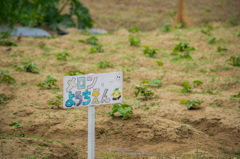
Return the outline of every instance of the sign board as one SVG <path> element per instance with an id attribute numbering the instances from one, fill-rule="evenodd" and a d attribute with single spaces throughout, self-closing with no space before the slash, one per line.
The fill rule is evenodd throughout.
<path id="1" fill-rule="evenodd" d="M 86 75 L 72 76 L 65 76 L 63 82 L 64 83 L 63 90 L 63 108 L 73 108 L 85 106 L 89 106 L 106 104 L 121 103 L 122 101 L 123 96 L 122 91 L 123 91 L 122 84 L 123 76 L 122 72 L 114 72 L 112 73 L 90 74 Z"/>

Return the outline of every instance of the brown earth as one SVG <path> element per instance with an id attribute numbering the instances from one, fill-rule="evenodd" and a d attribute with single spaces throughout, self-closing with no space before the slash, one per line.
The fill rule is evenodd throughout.
<path id="1" fill-rule="evenodd" d="M 230 97 L 240 92 L 240 68 L 231 65 L 226 59 L 240 55 L 240 38 L 236 36 L 236 32 L 240 30 L 240 26 L 230 27 L 220 23 L 214 23 L 212 35 L 218 39 L 215 44 L 208 44 L 208 36 L 201 33 L 201 28 L 195 27 L 183 29 L 173 29 L 168 33 L 163 33 L 159 29 L 133 34 L 140 37 L 142 46 L 148 45 L 159 50 L 155 58 L 151 58 L 143 54 L 143 47 L 131 47 L 128 42 L 129 32 L 125 29 L 120 29 L 112 34 L 98 36 L 99 43 L 103 44 L 104 53 L 88 54 L 91 45 L 77 42 L 81 39 L 90 37 L 75 29 L 69 29 L 70 35 L 50 39 L 44 38 L 22 38 L 17 47 L 0 47 L 0 71 L 8 70 L 10 75 L 16 79 L 16 84 L 0 83 L 0 95 L 4 94 L 11 98 L 0 101 L 1 118 L 0 127 L 0 155 L 2 159 L 17 158 L 87 158 L 88 109 L 85 107 L 65 110 L 48 104 L 50 100 L 56 99 L 55 95 L 62 95 L 63 76 L 69 71 L 79 70 L 88 73 L 96 73 L 124 71 L 123 89 L 124 101 L 132 105 L 134 114 L 127 120 L 123 120 L 118 114 L 112 117 L 107 114 L 111 109 L 112 105 L 96 106 L 96 158 L 229 158 L 240 157 L 240 99 Z M 134 95 L 135 86 L 144 80 L 153 80 L 160 77 L 162 83 L 162 87 L 149 87 L 155 94 L 153 98 L 146 101 Z M 190 52 L 192 60 L 185 59 L 173 62 L 172 48 L 181 41 L 187 42 L 198 50 Z M 14 70 L 25 61 L 32 61 L 40 69 L 40 73 L 36 74 Z M 59 89 L 50 89 L 40 88 L 35 85 L 42 82 L 50 75 L 58 80 Z M 198 99 L 202 101 L 200 109 L 188 110 L 186 105 L 180 104 L 179 99 Z M 194 80 L 201 80 L 203 84 L 194 88 L 191 93 L 181 93 L 181 82 L 188 81 L 191 85 Z M 55 54 L 57 50 L 61 51 L 66 50 L 71 54 L 67 61 L 57 61 Z M 98 69 L 98 61 L 108 61 L 114 64 L 114 68 Z M 120 1 L 125 5 L 125 10 L 131 12 L 130 8 L 135 4 L 131 1 Z M 24 127 L 16 131 L 8 125 L 14 122 L 18 123 Z M 227 46 L 227 51 L 217 52 L 217 46 Z M 94 5 L 105 6 L 101 3 L 97 5 L 94 1 L 84 2 L 86 6 Z M 160 68 L 155 61 L 161 61 L 165 64 Z M 100 20 L 95 25 L 103 28 L 100 24 L 105 22 Z M 213 69 L 217 72 L 204 73 L 208 69 Z M 22 130 L 26 137 L 18 137 Z M 97 14 L 90 9 L 96 21 Z M 236 6 L 237 1 L 232 0 L 231 5 Z M 45 47 L 41 48 L 39 43 L 45 43 Z M 152 3 L 158 1 L 146 1 L 143 3 Z M 106 5 L 111 5 L 110 1 L 106 1 Z M 230 5 L 227 1 L 223 1 L 225 5 Z M 143 109 L 135 104 L 136 102 L 141 105 Z M 128 28 L 132 25 L 121 25 Z M 113 27 L 119 27 L 118 22 Z M 10 40 L 17 40 L 14 36 Z M 108 16 L 114 16 L 111 12 Z M 124 5 L 117 5 L 122 8 Z"/>

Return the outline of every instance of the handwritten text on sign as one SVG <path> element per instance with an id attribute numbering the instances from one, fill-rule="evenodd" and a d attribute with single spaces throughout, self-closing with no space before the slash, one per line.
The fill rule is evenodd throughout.
<path id="1" fill-rule="evenodd" d="M 94 105 L 108 104 L 115 103 L 121 103 L 122 101 L 122 79 L 123 77 L 122 72 L 112 72 L 114 73 L 109 73 L 93 74 L 77 76 L 65 76 L 64 79 L 63 104 L 63 108 L 69 108 L 85 106 Z"/>

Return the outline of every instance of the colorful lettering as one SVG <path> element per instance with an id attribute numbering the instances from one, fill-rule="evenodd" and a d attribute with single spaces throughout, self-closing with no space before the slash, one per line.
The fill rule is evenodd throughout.
<path id="1" fill-rule="evenodd" d="M 101 103 L 105 103 L 103 102 L 108 103 L 110 102 L 110 97 L 109 99 L 106 95 L 108 91 L 108 89 L 105 89 L 102 97 Z"/>
<path id="2" fill-rule="evenodd" d="M 87 86 L 87 89 L 89 89 L 93 88 L 97 81 L 98 77 L 95 77 L 92 83 L 92 84 Z M 92 77 L 88 77 L 87 80 L 88 81 L 92 81 Z"/>
<path id="3" fill-rule="evenodd" d="M 71 78 L 73 79 L 69 80 L 68 80 L 67 84 L 68 82 L 68 86 L 66 90 L 68 93 L 72 88 L 77 86 L 76 82 L 75 84 L 76 78 Z"/>
<path id="4" fill-rule="evenodd" d="M 84 77 L 80 77 L 78 78 L 77 79 L 77 88 L 80 89 L 85 89 L 85 78 Z"/>
<path id="5" fill-rule="evenodd" d="M 84 104 L 82 105 L 88 105 L 90 103 L 91 99 L 89 96 L 91 93 L 92 92 L 89 92 L 86 88 L 85 92 L 82 93 L 84 97 L 84 99 L 87 99 L 87 101 L 82 103 Z"/>
<path id="6" fill-rule="evenodd" d="M 99 104 L 99 102 L 97 98 L 99 95 L 99 91 L 101 90 L 97 89 L 94 89 L 93 92 L 95 93 L 92 93 L 92 96 L 94 96 L 94 100 L 93 98 L 92 104 L 97 103 L 95 104 Z"/>
<path id="7" fill-rule="evenodd" d="M 75 95 L 75 99 L 79 99 L 79 101 L 76 105 L 76 106 L 80 106 L 83 100 L 82 98 L 81 91 L 76 91 Z"/>
<path id="8" fill-rule="evenodd" d="M 72 105 L 75 105 L 75 102 L 71 99 L 75 97 L 74 93 L 73 95 L 71 91 L 70 90 L 69 95 L 69 100 L 66 101 L 65 105 L 68 107 L 72 107 Z"/>

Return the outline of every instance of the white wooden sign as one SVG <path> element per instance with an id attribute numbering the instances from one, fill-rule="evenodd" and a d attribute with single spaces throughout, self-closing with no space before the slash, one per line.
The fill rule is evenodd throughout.
<path id="1" fill-rule="evenodd" d="M 122 83 L 123 76 L 122 72 L 114 72 L 112 73 L 90 74 L 86 75 L 74 76 L 65 76 L 64 78 L 63 95 L 63 108 L 73 108 L 85 106 L 89 106 L 105 104 L 121 103 L 123 97 L 122 90 L 123 92 Z"/>

